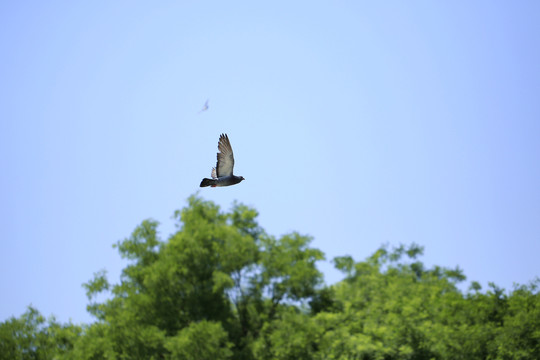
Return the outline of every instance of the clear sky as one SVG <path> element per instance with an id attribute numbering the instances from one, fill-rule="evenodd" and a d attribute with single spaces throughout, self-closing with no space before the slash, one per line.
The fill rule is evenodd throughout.
<path id="1" fill-rule="evenodd" d="M 198 194 L 228 209 L 235 199 L 259 210 L 261 226 L 276 236 L 295 230 L 314 237 L 313 246 L 323 250 L 328 259 L 348 254 L 361 261 L 383 244 L 417 243 L 426 247 L 422 260 L 429 266 L 461 267 L 469 281 L 478 281 L 486 288 L 488 281 L 510 290 L 514 282 L 527 283 L 540 273 L 540 1 L 268 1 L 22 1 L 0 1 L 0 321 L 22 314 L 30 303 L 47 316 L 53 314 L 61 321 L 89 322 L 83 284 L 97 271 L 107 268 L 111 282 L 116 282 L 125 263 L 111 245 L 124 238 L 145 218 L 159 220 L 162 240 L 175 230 L 171 215 L 183 206 L 215 164 L 219 133 L 228 133 L 235 153 L 235 172 L 247 180 L 230 188 L 202 188 Z M 329 284 L 342 279 L 328 262 L 320 265 Z M 209 98 L 209 111 L 197 114 Z"/>

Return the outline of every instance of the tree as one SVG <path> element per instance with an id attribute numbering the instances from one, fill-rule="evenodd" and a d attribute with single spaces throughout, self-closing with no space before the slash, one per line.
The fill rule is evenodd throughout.
<path id="1" fill-rule="evenodd" d="M 527 286 L 518 285 L 509 293 L 492 283 L 484 293 L 478 282 L 472 282 L 467 293 L 460 292 L 456 284 L 465 280 L 462 270 L 436 266 L 428 268 L 418 260 L 424 249 L 416 244 L 391 248 L 383 246 L 365 260 L 356 262 L 351 255 L 334 258 L 334 265 L 344 273 L 344 280 L 332 285 L 324 285 L 315 263 L 325 257 L 322 252 L 310 246 L 311 238 L 295 232 L 277 238 L 266 233 L 257 223 L 257 212 L 252 208 L 236 203 L 226 213 L 213 203 L 192 195 L 185 208 L 175 213 L 178 230 L 163 242 L 158 236 L 158 223 L 153 220 L 144 220 L 129 237 L 115 245 L 122 257 L 129 260 L 118 283 L 110 284 L 105 270 L 98 271 L 85 286 L 89 300 L 88 310 L 97 320 L 89 325 L 58 324 L 53 317 L 47 320 L 31 307 L 20 318 L 12 318 L 0 324 L 0 359 L 364 359 L 540 359 L 540 296 L 538 279 Z M 104 302 L 96 299 L 100 292 L 109 295 Z"/>
<path id="2" fill-rule="evenodd" d="M 348 256 L 334 259 L 336 266 L 346 274 L 346 279 L 332 287 L 333 299 L 325 301 L 329 306 L 315 315 L 315 321 L 323 327 L 319 341 L 320 346 L 319 357 L 330 359 L 350 358 L 371 359 L 445 359 L 474 358 L 474 350 L 462 345 L 465 338 L 463 332 L 466 319 L 463 312 L 466 302 L 455 284 L 465 279 L 460 269 L 448 269 L 437 267 L 426 269 L 423 264 L 415 259 L 424 252 L 421 247 L 414 244 L 408 247 L 401 246 L 390 251 L 387 247 L 382 247 L 365 261 L 356 263 Z"/>
<path id="3" fill-rule="evenodd" d="M 234 358 L 253 358 L 252 346 L 264 325 L 279 318 L 281 309 L 309 299 L 323 279 L 315 264 L 324 257 L 321 251 L 309 247 L 311 238 L 295 233 L 285 235 L 278 239 L 266 234 L 256 222 L 257 212 L 245 205 L 235 204 L 230 212 L 224 213 L 214 204 L 192 196 L 187 207 L 175 213 L 178 230 L 166 243 L 157 238 L 157 222 L 150 220 L 143 221 L 128 238 L 116 245 L 122 257 L 131 261 L 123 271 L 120 283 L 110 286 L 104 272 L 96 273 L 94 279 L 85 284 L 90 301 L 89 310 L 99 321 L 85 330 L 85 339 L 78 343 L 88 358 L 100 357 L 159 358 L 170 356 L 181 358 L 194 348 L 201 354 L 234 354 Z M 112 297 L 102 303 L 92 302 L 96 295 L 110 288 Z M 200 341 L 212 333 L 215 341 Z"/>
<path id="4" fill-rule="evenodd" d="M 81 333 L 81 328 L 70 323 L 63 325 L 60 324 L 52 317 L 47 321 L 36 309 L 30 306 L 26 312 L 19 318 L 11 318 L 0 324 L 0 359 L 13 360 L 40 359 L 51 359 L 55 356 L 61 356 L 70 352 L 73 348 L 74 343 Z"/>
<path id="5" fill-rule="evenodd" d="M 504 325 L 497 335 L 495 341 L 497 352 L 497 359 L 540 359 L 540 294 L 537 289 L 540 284 L 539 278 L 527 285 L 516 286 L 511 296 L 508 297 L 506 303 L 506 310 L 502 319 Z"/>

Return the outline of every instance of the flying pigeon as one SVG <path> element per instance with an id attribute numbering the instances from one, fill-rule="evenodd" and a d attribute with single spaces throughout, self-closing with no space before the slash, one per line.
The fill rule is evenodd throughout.
<path id="1" fill-rule="evenodd" d="M 216 167 L 212 169 L 211 175 L 212 179 L 204 178 L 201 182 L 200 187 L 205 187 L 209 186 L 214 187 L 230 186 L 239 183 L 243 180 L 246 180 L 241 176 L 237 176 L 233 175 L 234 160 L 233 151 L 230 143 L 227 134 L 221 134 L 219 140 L 218 144 L 217 163 Z"/>
<path id="2" fill-rule="evenodd" d="M 209 106 L 208 105 L 209 99 L 207 99 L 203 107 L 199 112 L 200 113 L 204 111 L 208 110 Z"/>

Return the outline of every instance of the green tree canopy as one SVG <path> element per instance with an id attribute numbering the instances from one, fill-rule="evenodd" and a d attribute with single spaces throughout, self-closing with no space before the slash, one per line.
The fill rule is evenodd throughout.
<path id="1" fill-rule="evenodd" d="M 178 231 L 165 242 L 157 238 L 157 222 L 149 220 L 143 221 L 128 238 L 116 245 L 122 257 L 131 261 L 123 271 L 120 283 L 110 286 L 103 272 L 96 273 L 94 279 L 85 284 L 89 298 L 93 300 L 97 294 L 110 289 L 111 297 L 103 303 L 91 302 L 88 309 L 99 321 L 93 325 L 103 330 L 92 333 L 96 340 L 110 345 L 96 348 L 95 357 L 105 356 L 104 348 L 116 357 L 143 358 L 161 357 L 184 358 L 189 349 L 199 349 L 201 354 L 213 354 L 219 352 L 222 356 L 238 358 L 252 358 L 252 347 L 265 323 L 270 322 L 278 317 L 281 309 L 298 304 L 314 295 L 322 280 L 322 274 L 316 269 L 316 261 L 324 259 L 322 252 L 309 247 L 312 238 L 295 233 L 276 238 L 265 233 L 256 222 L 257 212 L 246 206 L 236 203 L 230 212 L 223 212 L 214 204 L 194 196 L 189 198 L 187 207 L 175 213 Z M 90 347 L 85 345 L 87 357 L 92 358 Z M 200 340 L 204 338 L 216 338 L 214 342 Z"/>
<path id="2" fill-rule="evenodd" d="M 492 283 L 484 293 L 478 283 L 472 282 L 467 293 L 460 291 L 456 284 L 465 280 L 461 268 L 427 267 L 418 260 L 424 249 L 416 244 L 394 248 L 383 246 L 365 260 L 356 262 L 350 255 L 333 259 L 335 266 L 343 272 L 344 280 L 332 285 L 325 285 L 315 263 L 325 258 L 322 252 L 310 246 L 312 238 L 295 232 L 277 238 L 266 233 L 257 222 L 257 211 L 242 204 L 234 204 L 229 212 L 224 212 L 214 203 L 193 195 L 185 208 L 175 213 L 177 231 L 164 241 L 158 237 L 158 222 L 151 220 L 144 220 L 129 237 L 115 245 L 121 257 L 129 261 L 117 283 L 110 283 L 104 270 L 96 272 L 91 280 L 84 285 L 89 299 L 88 311 L 95 317 L 95 322 L 87 325 L 59 324 L 52 318 L 47 321 L 32 306 L 20 318 L 12 318 L 0 324 L 0 359 L 386 359 L 540 359 L 540 297 L 537 280 L 507 292 Z"/>

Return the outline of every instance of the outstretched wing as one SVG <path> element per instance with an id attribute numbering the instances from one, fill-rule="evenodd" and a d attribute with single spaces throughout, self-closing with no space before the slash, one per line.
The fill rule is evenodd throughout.
<path id="1" fill-rule="evenodd" d="M 227 134 L 221 134 L 218 144 L 217 162 L 216 171 L 217 177 L 229 176 L 233 174 L 234 160 L 233 151 L 228 138 Z"/>

